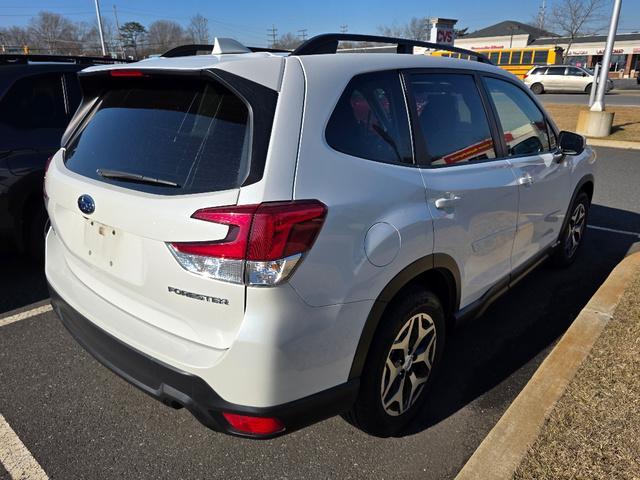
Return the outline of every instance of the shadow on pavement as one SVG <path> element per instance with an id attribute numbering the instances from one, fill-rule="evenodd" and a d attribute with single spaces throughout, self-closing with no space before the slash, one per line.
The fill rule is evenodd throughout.
<path id="1" fill-rule="evenodd" d="M 417 419 L 403 435 L 417 433 L 452 415 L 514 374 L 526 364 L 529 371 L 522 375 L 525 383 L 546 355 L 547 351 L 567 329 L 577 315 L 613 269 L 627 254 L 638 238 L 589 228 L 576 263 L 565 269 L 555 269 L 548 265 L 540 267 L 489 308 L 483 316 L 456 330 L 449 338 L 441 370 L 431 386 L 427 403 Z M 639 214 L 593 204 L 589 221 L 593 225 L 594 218 L 611 219 L 622 215 L 632 224 L 640 222 Z M 514 397 L 513 391 L 497 388 L 485 402 L 510 404 Z M 537 361 L 531 362 L 539 354 Z"/>
<path id="2" fill-rule="evenodd" d="M 3 245 L 0 249 L 0 314 L 45 299 L 49 296 L 42 264 L 35 262 L 11 247 Z"/>

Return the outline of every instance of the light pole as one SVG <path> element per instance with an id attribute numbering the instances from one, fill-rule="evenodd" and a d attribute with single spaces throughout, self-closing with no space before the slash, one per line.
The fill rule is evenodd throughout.
<path id="1" fill-rule="evenodd" d="M 605 110 L 605 103 L 604 99 L 606 90 L 611 56 L 615 40 L 622 0 L 614 0 L 613 9 L 606 45 L 602 62 L 599 81 L 597 85 L 596 99 L 591 107 L 591 111 L 597 112 L 601 112 Z"/>
<path id="2" fill-rule="evenodd" d="M 102 22 L 101 17 L 99 5 L 99 0 L 95 0 L 96 13 L 97 17 L 98 27 L 101 45 L 103 56 L 107 56 L 104 39 Z"/>
<path id="3" fill-rule="evenodd" d="M 606 137 L 610 135 L 614 116 L 614 112 L 605 110 L 605 103 L 604 99 L 608 81 L 608 75 L 612 52 L 614 44 L 618 21 L 621 8 L 621 0 L 614 0 L 613 9 L 606 45 L 602 62 L 600 66 L 599 78 L 596 80 L 595 74 L 592 89 L 596 87 L 596 94 L 595 99 L 589 110 L 582 110 L 579 112 L 576 132 L 586 136 L 597 137 Z"/>

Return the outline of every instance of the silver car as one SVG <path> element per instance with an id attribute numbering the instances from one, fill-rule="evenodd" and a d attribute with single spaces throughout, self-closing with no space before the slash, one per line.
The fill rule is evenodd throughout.
<path id="1" fill-rule="evenodd" d="M 541 94 L 547 92 L 579 92 L 590 93 L 594 80 L 594 76 L 593 71 L 581 67 L 561 65 L 553 65 L 551 66 L 538 66 L 531 69 L 524 77 L 524 83 L 536 94 Z M 609 92 L 613 87 L 613 82 L 609 78 L 607 81 L 606 92 Z"/>

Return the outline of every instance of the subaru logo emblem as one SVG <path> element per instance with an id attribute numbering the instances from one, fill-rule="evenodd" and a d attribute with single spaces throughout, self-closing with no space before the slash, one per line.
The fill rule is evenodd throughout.
<path id="1" fill-rule="evenodd" d="M 79 210 L 85 214 L 92 214 L 95 210 L 95 204 L 93 198 L 86 194 L 82 194 L 78 199 L 77 203 L 78 203 Z"/>

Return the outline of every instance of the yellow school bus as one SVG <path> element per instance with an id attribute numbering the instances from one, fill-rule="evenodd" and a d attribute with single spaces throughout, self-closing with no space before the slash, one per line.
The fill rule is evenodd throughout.
<path id="1" fill-rule="evenodd" d="M 486 50 L 482 49 L 476 51 L 487 56 L 493 63 L 510 72 L 522 79 L 526 73 L 535 65 L 546 65 L 561 64 L 563 57 L 563 49 L 559 47 L 554 48 L 519 48 L 497 49 Z M 444 51 L 435 51 L 430 55 L 447 57 L 468 59 L 469 55 L 462 54 Z"/>

